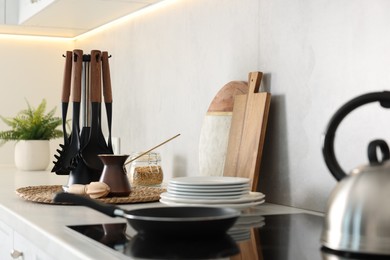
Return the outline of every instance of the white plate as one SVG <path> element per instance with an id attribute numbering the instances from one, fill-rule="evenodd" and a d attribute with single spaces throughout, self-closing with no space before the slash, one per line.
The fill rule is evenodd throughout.
<path id="1" fill-rule="evenodd" d="M 265 218 L 263 216 L 259 216 L 243 217 L 240 216 L 237 220 L 235 224 L 236 225 L 247 225 L 256 224 L 260 222 L 265 222 Z"/>
<path id="2" fill-rule="evenodd" d="M 176 196 L 172 196 L 172 194 L 165 192 L 159 196 L 163 199 L 167 201 L 182 203 L 206 204 L 222 204 L 226 203 L 233 204 L 245 203 L 257 201 L 265 199 L 265 195 L 259 192 L 251 192 L 247 194 L 236 199 L 212 199 L 214 200 L 206 199 L 195 199 L 181 198 Z"/>
<path id="3" fill-rule="evenodd" d="M 197 197 L 201 198 L 206 197 L 217 197 L 236 196 L 236 195 L 241 196 L 249 193 L 249 190 L 236 191 L 230 192 L 230 191 L 210 192 L 195 192 L 179 191 L 173 190 L 169 188 L 167 189 L 168 193 L 174 195 L 174 196 Z"/>
<path id="4" fill-rule="evenodd" d="M 245 217 L 243 216 L 248 217 L 253 216 L 257 217 L 255 216 L 261 216 L 265 214 L 264 210 L 260 208 L 253 207 L 248 209 L 247 209 L 241 212 L 240 218 L 241 217 Z"/>
<path id="5" fill-rule="evenodd" d="M 245 224 L 235 223 L 235 225 L 228 231 L 232 230 L 241 229 L 248 229 L 246 230 L 253 228 L 259 228 L 265 225 L 265 222 L 264 221 L 260 221 L 258 222 L 249 224 Z"/>
<path id="6" fill-rule="evenodd" d="M 221 207 L 226 208 L 226 207 L 238 209 L 243 209 L 259 205 L 264 203 L 265 201 L 266 200 L 262 200 L 253 202 L 244 203 L 230 204 L 200 204 L 184 203 L 180 203 L 162 199 L 160 199 L 160 202 L 167 205 L 172 206 L 204 206 Z"/>
<path id="7" fill-rule="evenodd" d="M 169 183 L 183 185 L 190 185 L 205 186 L 214 185 L 218 186 L 223 185 L 236 185 L 245 184 L 249 183 L 249 178 L 232 177 L 218 176 L 195 176 L 191 177 L 177 177 L 170 180 Z"/>
<path id="8" fill-rule="evenodd" d="M 251 236 L 251 234 L 250 229 L 230 229 L 227 231 L 227 235 L 228 233 L 230 237 L 231 236 L 234 241 L 239 242 L 243 241 L 250 240 Z"/>
<path id="9" fill-rule="evenodd" d="M 229 195 L 215 196 L 205 196 L 187 195 L 177 194 L 169 193 L 170 196 L 174 198 L 180 199 L 195 200 L 227 200 L 238 199 L 242 197 L 243 196 L 245 195 L 240 194 Z"/>
<path id="10" fill-rule="evenodd" d="M 229 186 L 231 185 L 217 186 L 206 186 L 208 187 L 202 186 L 194 186 L 190 185 L 184 186 L 172 184 L 168 184 L 167 188 L 170 190 L 178 191 L 193 192 L 212 192 L 231 191 L 231 192 L 238 191 L 247 190 L 249 192 L 250 188 L 248 184 L 242 185 L 235 185 Z"/>

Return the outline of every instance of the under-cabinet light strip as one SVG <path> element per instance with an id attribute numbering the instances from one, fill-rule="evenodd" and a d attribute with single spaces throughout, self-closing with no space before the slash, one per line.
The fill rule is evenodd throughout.
<path id="1" fill-rule="evenodd" d="M 32 35 L 18 34 L 11 34 L 3 33 L 1 34 L 0 35 L 0 39 L 22 40 L 27 40 L 46 41 L 44 42 L 51 41 L 74 41 L 74 38 L 67 37 L 47 36 Z"/>
<path id="2" fill-rule="evenodd" d="M 91 36 L 98 33 L 109 29 L 124 23 L 136 17 L 142 16 L 143 15 L 148 14 L 171 4 L 174 2 L 181 1 L 179 0 L 163 0 L 159 2 L 154 4 L 149 5 L 139 10 L 122 17 L 107 23 L 101 26 L 84 33 L 74 37 L 75 38 L 72 39 L 77 40 Z"/>

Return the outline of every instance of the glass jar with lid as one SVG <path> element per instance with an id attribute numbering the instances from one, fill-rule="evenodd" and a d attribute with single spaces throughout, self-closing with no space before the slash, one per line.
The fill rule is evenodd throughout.
<path id="1" fill-rule="evenodd" d="M 130 182 L 132 186 L 157 186 L 162 184 L 163 178 L 163 173 L 161 165 L 161 155 L 157 152 L 151 152 L 144 155 L 131 162 L 130 167 L 129 174 Z M 131 154 L 129 159 L 131 160 L 137 157 L 142 153 L 137 152 Z"/>

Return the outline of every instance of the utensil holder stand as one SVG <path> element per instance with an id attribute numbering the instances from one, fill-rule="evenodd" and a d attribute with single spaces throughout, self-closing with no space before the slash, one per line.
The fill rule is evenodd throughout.
<path id="1" fill-rule="evenodd" d="M 106 147 L 103 150 L 105 154 L 112 154 L 109 149 L 103 135 L 101 139 L 91 138 L 93 130 L 94 131 L 101 133 L 100 119 L 101 111 L 101 105 L 98 106 L 98 114 L 93 114 L 91 108 L 93 100 L 91 100 L 93 84 L 97 82 L 92 80 L 91 63 L 92 55 L 84 54 L 83 57 L 83 63 L 81 91 L 81 123 L 81 129 L 79 134 L 80 140 L 80 147 L 77 155 L 74 161 L 75 166 L 69 173 L 68 185 L 77 184 L 88 184 L 95 181 L 99 181 L 103 170 L 103 163 L 100 164 L 92 168 L 86 163 L 85 158 L 97 157 L 100 163 L 98 156 L 103 149 L 83 149 L 87 146 L 96 146 L 98 145 Z M 98 79 L 98 84 L 100 84 L 101 77 L 100 70 L 95 79 Z M 101 85 L 97 89 L 100 91 L 98 95 L 101 97 Z M 96 56 L 96 60 L 100 60 L 102 56 Z M 99 123 L 94 125 L 93 120 Z M 100 61 L 98 64 L 100 67 Z M 98 140 L 100 144 L 97 144 Z M 92 125 L 94 129 L 91 128 Z"/>

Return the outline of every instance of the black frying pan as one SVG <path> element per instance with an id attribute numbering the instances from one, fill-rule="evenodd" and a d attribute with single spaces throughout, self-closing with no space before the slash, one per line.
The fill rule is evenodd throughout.
<path id="1" fill-rule="evenodd" d="M 150 235 L 154 237 L 160 236 L 183 237 L 206 236 L 218 236 L 225 235 L 227 230 L 231 228 L 241 213 L 234 209 L 228 208 L 206 207 L 154 207 L 131 210 L 127 211 L 113 205 L 104 204 L 92 199 L 78 195 L 67 193 L 57 193 L 54 198 L 54 202 L 61 203 L 72 203 L 86 206 L 94 209 L 109 216 L 126 218 L 129 224 L 140 234 L 146 236 Z"/>

